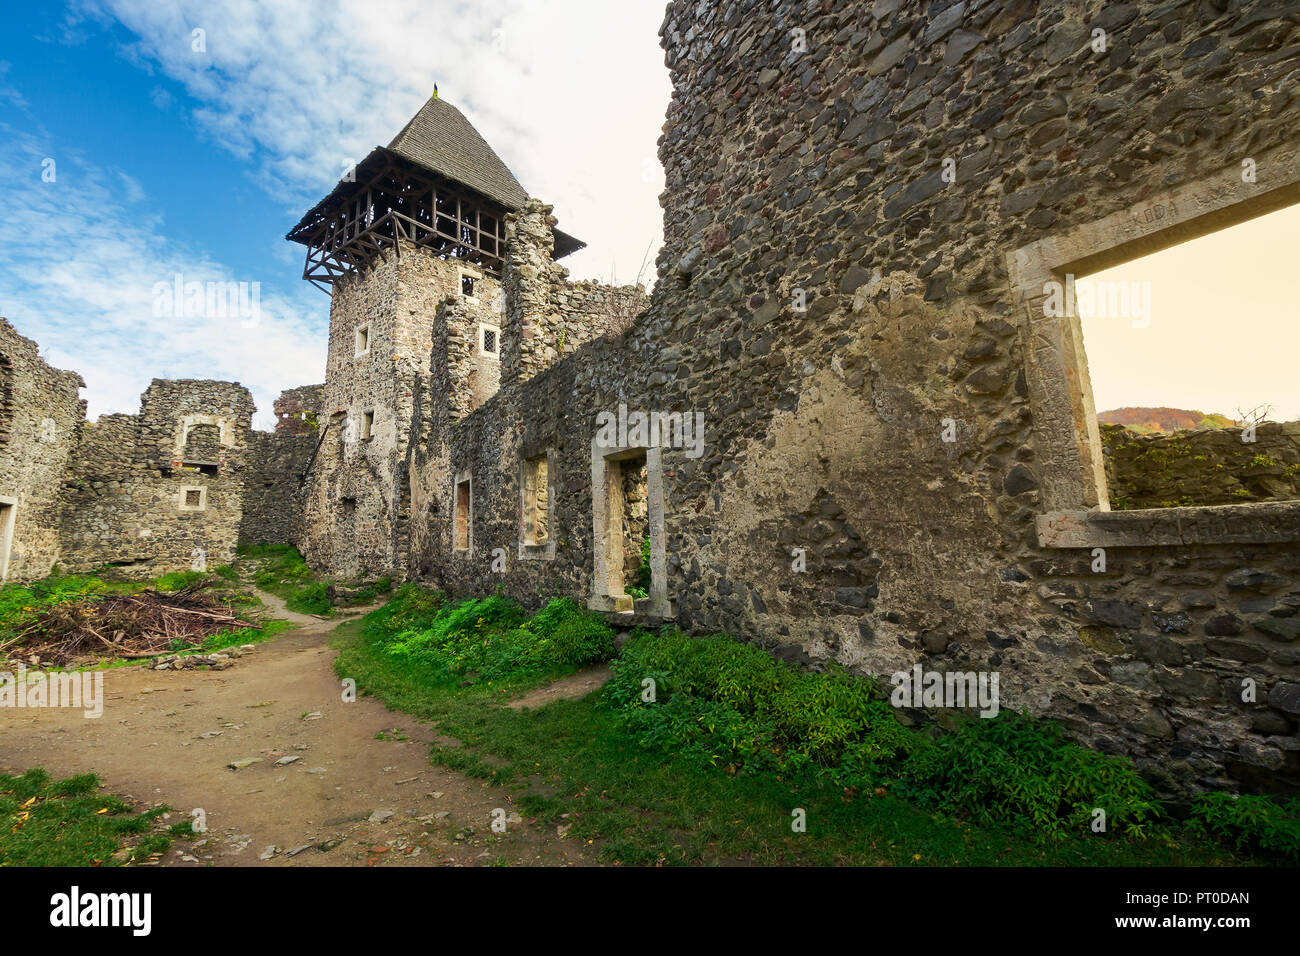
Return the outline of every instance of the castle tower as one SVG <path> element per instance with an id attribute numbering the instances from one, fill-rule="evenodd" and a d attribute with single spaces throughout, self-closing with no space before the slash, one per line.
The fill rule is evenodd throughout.
<path id="1" fill-rule="evenodd" d="M 498 388 L 506 301 L 502 277 L 508 259 L 506 218 L 531 202 L 525 189 L 459 110 L 434 94 L 386 147 L 375 147 L 285 237 L 307 247 L 303 278 L 331 292 L 330 330 L 319 447 L 307 480 L 303 549 L 312 565 L 340 577 L 406 573 L 413 445 L 426 437 L 433 401 L 452 401 L 467 409 L 485 402 Z M 580 249 L 584 244 L 557 229 L 553 233 L 555 259 Z M 458 394 L 431 396 L 430 383 L 435 378 Z M 438 339 L 440 354 L 433 354 L 439 304 L 447 305 Z"/>

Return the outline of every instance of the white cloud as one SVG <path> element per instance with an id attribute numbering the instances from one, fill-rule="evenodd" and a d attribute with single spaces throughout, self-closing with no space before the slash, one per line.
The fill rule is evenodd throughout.
<path id="1" fill-rule="evenodd" d="M 160 111 L 168 111 L 174 103 L 174 98 L 170 92 L 160 86 L 155 86 L 150 93 L 151 100 Z"/>
<path id="2" fill-rule="evenodd" d="M 12 64 L 7 61 L 0 60 L 0 102 L 8 101 L 20 109 L 25 109 L 28 104 L 17 88 L 7 83 L 6 78 L 12 68 Z"/>
<path id="3" fill-rule="evenodd" d="M 86 0 L 91 19 L 113 16 L 138 37 L 128 54 L 181 84 L 201 105 L 193 116 L 214 143 L 254 163 L 260 182 L 287 208 L 302 212 L 332 187 L 345 163 L 390 140 L 438 84 L 442 96 L 462 110 L 532 194 L 554 204 L 563 228 L 590 244 L 566 262 L 576 277 L 632 280 L 649 246 L 651 263 L 663 227 L 657 196 L 664 186 L 656 147 L 671 89 L 656 35 L 663 13 L 662 0 L 610 3 L 605 0 L 496 0 L 490 5 L 439 0 L 396 0 L 366 8 L 293 0 L 267 4 L 233 0 L 216 7 L 200 0 Z M 192 51 L 193 29 L 204 29 L 205 51 Z"/>
<path id="4" fill-rule="evenodd" d="M 271 403 L 281 389 L 323 379 L 326 338 L 321 322 L 309 320 L 320 308 L 302 302 L 269 293 L 261 295 L 260 321 L 247 329 L 239 319 L 155 315 L 155 284 L 171 285 L 179 273 L 185 281 L 271 283 L 272 275 L 236 275 L 202 251 L 170 240 L 161 230 L 161 219 L 151 207 L 146 189 L 120 171 L 99 169 L 74 152 L 59 156 L 55 183 L 41 181 L 41 145 L 30 135 L 0 125 L 0 179 L 7 183 L 8 228 L 25 241 L 0 244 L 0 310 L 22 333 L 41 344 L 47 362 L 80 372 L 87 382 L 91 418 L 106 412 L 137 412 L 140 395 L 153 377 L 237 379 L 252 391 L 259 410 L 257 427 L 273 426 Z"/>

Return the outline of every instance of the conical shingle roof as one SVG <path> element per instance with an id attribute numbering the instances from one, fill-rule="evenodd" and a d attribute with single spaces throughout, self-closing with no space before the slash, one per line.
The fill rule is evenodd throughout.
<path id="1" fill-rule="evenodd" d="M 520 208 L 529 196 L 504 163 L 458 109 L 435 95 L 431 97 L 389 144 L 388 149 L 422 166 L 461 183 L 513 209 Z"/>
<path id="2" fill-rule="evenodd" d="M 337 203 L 347 201 L 363 189 L 367 175 L 381 168 L 394 157 L 464 186 L 512 211 L 520 209 L 530 196 L 495 152 L 456 107 L 438 98 L 435 93 L 393 139 L 387 147 L 375 147 L 355 168 L 352 176 L 341 181 L 288 232 L 286 239 L 311 245 L 313 233 L 329 215 Z M 554 258 L 558 259 L 584 247 L 585 243 L 558 229 L 553 229 L 555 239 Z"/>

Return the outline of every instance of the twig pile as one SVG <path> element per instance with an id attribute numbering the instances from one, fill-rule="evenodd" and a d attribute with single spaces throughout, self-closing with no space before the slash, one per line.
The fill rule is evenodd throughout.
<path id="1" fill-rule="evenodd" d="M 229 607 L 203 591 L 212 582 L 204 579 L 170 594 L 148 589 L 135 593 L 88 597 L 52 605 L 0 643 L 0 659 L 9 651 L 20 649 L 22 656 L 43 665 L 66 666 L 79 658 L 141 658 L 201 645 L 208 636 L 221 631 L 257 625 L 235 615 Z"/>

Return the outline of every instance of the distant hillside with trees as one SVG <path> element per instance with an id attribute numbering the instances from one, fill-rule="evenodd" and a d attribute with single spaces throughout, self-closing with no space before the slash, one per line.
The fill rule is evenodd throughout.
<path id="1" fill-rule="evenodd" d="M 1166 432 L 1199 428 L 1223 428 L 1239 425 L 1237 421 L 1221 414 L 1166 407 L 1126 407 L 1098 413 L 1099 422 L 1124 426 L 1132 431 L 1140 433 Z"/>

